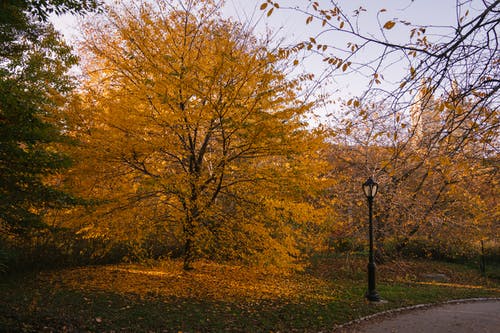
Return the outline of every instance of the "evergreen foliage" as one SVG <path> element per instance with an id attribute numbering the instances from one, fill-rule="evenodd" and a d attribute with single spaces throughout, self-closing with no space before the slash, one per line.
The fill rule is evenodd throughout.
<path id="1" fill-rule="evenodd" d="M 96 2 L 86 1 L 79 2 L 73 1 L 54 2 L 50 1 L 1 1 L 0 6 L 0 205 L 0 228 L 9 230 L 18 234 L 23 233 L 31 227 L 42 225 L 41 218 L 45 210 L 64 206 L 75 203 L 75 199 L 57 186 L 58 182 L 57 175 L 71 164 L 69 158 L 60 152 L 59 145 L 67 140 L 64 134 L 64 124 L 58 112 L 65 102 L 65 97 L 74 89 L 74 83 L 67 71 L 77 62 L 77 58 L 71 53 L 71 48 L 63 42 L 60 36 L 46 20 L 49 13 L 83 12 L 95 7 Z"/>

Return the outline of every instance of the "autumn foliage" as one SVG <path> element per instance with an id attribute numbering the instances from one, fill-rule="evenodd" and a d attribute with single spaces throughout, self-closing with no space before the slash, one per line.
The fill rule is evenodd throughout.
<path id="1" fill-rule="evenodd" d="M 322 33 L 291 46 L 283 46 L 269 35 L 257 34 L 250 25 L 224 17 L 221 3 L 213 1 L 157 1 L 117 3 L 88 18 L 81 27 L 83 36 L 76 47 L 83 75 L 75 78 L 68 73 L 76 58 L 45 21 L 49 12 L 88 12 L 100 5 L 97 1 L 8 4 L 21 19 L 1 15 L 0 56 L 0 145 L 2 176 L 0 206 L 0 270 L 6 270 L 4 262 L 57 262 L 67 265 L 182 257 L 184 269 L 189 270 L 198 259 L 273 267 L 293 267 L 305 257 L 318 252 L 362 252 L 366 247 L 366 201 L 359 187 L 371 175 L 379 184 L 379 193 L 374 203 L 375 234 L 378 259 L 407 253 L 412 247 L 421 256 L 451 259 L 476 256 L 481 240 L 498 247 L 498 109 L 494 104 L 497 94 L 487 49 L 483 49 L 476 65 L 484 69 L 458 80 L 473 58 L 465 56 L 443 68 L 441 50 L 452 60 L 459 45 L 465 43 L 464 51 L 478 39 L 487 44 L 489 22 L 461 40 L 453 34 L 433 45 L 424 28 L 396 19 L 383 19 L 386 9 L 376 12 L 382 38 L 372 38 L 338 6 L 328 8 L 311 0 L 308 7 L 289 8 L 270 0 L 258 5 L 265 17 L 282 10 L 294 10 L 304 14 L 304 27 L 321 26 Z M 325 76 L 333 80 L 357 72 L 369 78 L 365 95 L 334 102 L 328 92 L 320 94 Z M 394 54 L 402 54 L 409 67 L 393 92 L 373 88 L 386 83 L 381 70 Z M 315 81 L 313 73 L 300 73 L 299 58 L 314 52 L 330 70 Z M 410 41 L 404 45 L 392 44 L 384 37 L 404 25 L 409 27 Z M 366 63 L 356 57 L 374 43 L 389 50 Z M 342 46 L 326 37 L 339 33 L 353 37 Z M 466 14 L 456 26 L 473 29 Z M 352 16 L 359 20 L 366 10 L 358 8 Z M 488 5 L 482 16 L 491 17 L 493 7 Z M 22 255 L 16 257 L 14 248 L 21 249 Z M 27 12 L 36 16 L 29 22 Z"/>
<path id="2" fill-rule="evenodd" d="M 69 180 L 82 196 L 98 199 L 99 203 L 92 212 L 77 210 L 63 217 L 77 220 L 87 237 L 108 237 L 140 243 L 151 237 L 164 237 L 173 251 L 184 256 L 187 269 L 195 258 L 239 259 L 282 265 L 300 256 L 300 249 L 314 246 L 305 239 L 319 232 L 328 209 L 319 192 L 328 182 L 320 176 L 325 164 L 321 157 L 323 138 L 320 131 L 308 129 L 305 117 L 311 106 L 297 97 L 299 81 L 287 79 L 284 72 L 288 60 L 267 40 L 260 40 L 239 24 L 220 18 L 212 4 L 203 2 L 196 5 L 192 2 L 182 10 L 173 9 L 164 4 L 144 5 L 113 10 L 104 19 L 87 24 L 82 48 L 86 80 L 81 93 L 68 114 L 74 135 L 82 144 L 74 153 L 79 163 L 72 171 Z"/>

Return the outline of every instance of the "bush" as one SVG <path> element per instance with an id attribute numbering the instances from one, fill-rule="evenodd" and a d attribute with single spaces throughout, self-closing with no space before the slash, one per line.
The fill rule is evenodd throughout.
<path id="1" fill-rule="evenodd" d="M 8 265 L 7 267 L 8 260 L 7 251 L 7 250 L 3 248 L 4 247 L 0 245 L 0 274 L 3 274 L 7 272 Z"/>
<path id="2" fill-rule="evenodd" d="M 17 261 L 18 253 L 12 245 L 12 241 L 9 239 L 1 236 L 0 241 L 0 274 L 4 274 L 8 273 L 11 269 L 13 262 Z"/>
<path id="3" fill-rule="evenodd" d="M 328 242 L 328 247 L 335 252 L 345 253 L 362 252 L 366 250 L 366 244 L 357 238 L 351 237 L 335 238 L 331 237 Z"/>
<path id="4" fill-rule="evenodd" d="M 476 262 L 480 255 L 480 246 L 457 239 L 450 240 L 432 239 L 420 237 L 411 239 L 401 247 L 401 239 L 392 239 L 386 240 L 384 247 L 386 254 L 391 257 L 400 256 L 411 258 L 417 258 L 439 260 L 444 261 L 465 263 Z M 485 247 L 485 259 L 494 261 L 500 259 L 500 247 L 496 246 Z"/>
<path id="5" fill-rule="evenodd" d="M 96 264 L 116 263 L 121 261 L 130 250 L 122 244 L 113 244 L 104 240 L 94 239 L 83 239 L 69 230 L 56 230 L 40 229 L 23 238 L 19 237 L 10 239 L 4 239 L 0 240 L 0 273 L 11 273 L 30 270 L 48 269 Z"/>
<path id="6" fill-rule="evenodd" d="M 34 270 L 91 265 L 113 264 L 126 261 L 131 262 L 143 261 L 154 259 L 179 256 L 182 250 L 169 239 L 156 235 L 151 235 L 139 243 L 95 237 L 91 238 L 76 234 L 72 229 L 37 229 L 24 237 L 0 238 L 0 274 Z"/>

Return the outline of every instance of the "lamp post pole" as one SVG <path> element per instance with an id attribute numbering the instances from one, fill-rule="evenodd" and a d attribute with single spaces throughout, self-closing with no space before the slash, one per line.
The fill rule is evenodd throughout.
<path id="1" fill-rule="evenodd" d="M 368 202 L 369 212 L 369 262 L 367 267 L 368 271 L 368 290 L 365 296 L 368 300 L 373 302 L 377 302 L 381 300 L 376 290 L 376 280 L 375 276 L 376 266 L 374 261 L 373 240 L 373 222 L 372 218 L 373 212 L 373 200 L 377 192 L 378 188 L 378 184 L 374 182 L 371 176 L 363 185 L 363 189 L 367 198 Z"/>

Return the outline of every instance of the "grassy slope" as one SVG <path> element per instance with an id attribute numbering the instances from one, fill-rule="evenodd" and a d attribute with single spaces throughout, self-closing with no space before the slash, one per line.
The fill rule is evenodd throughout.
<path id="1" fill-rule="evenodd" d="M 331 330 L 338 324 L 369 314 L 391 308 L 468 297 L 500 297 L 500 282 L 481 278 L 476 270 L 463 266 L 432 262 L 400 261 L 378 266 L 378 291 L 389 303 L 381 305 L 370 305 L 362 299 L 366 288 L 365 263 L 360 259 L 317 258 L 305 272 L 287 274 L 259 269 L 199 262 L 193 272 L 183 272 L 180 262 L 163 262 L 152 267 L 129 265 L 91 267 L 36 273 L 5 279 L 0 283 L 0 331 L 76 331 L 156 331 L 160 332 L 232 331 L 258 332 L 263 331 L 310 331 Z M 451 279 L 445 283 L 428 283 L 423 276 L 427 273 L 444 273 Z"/>

